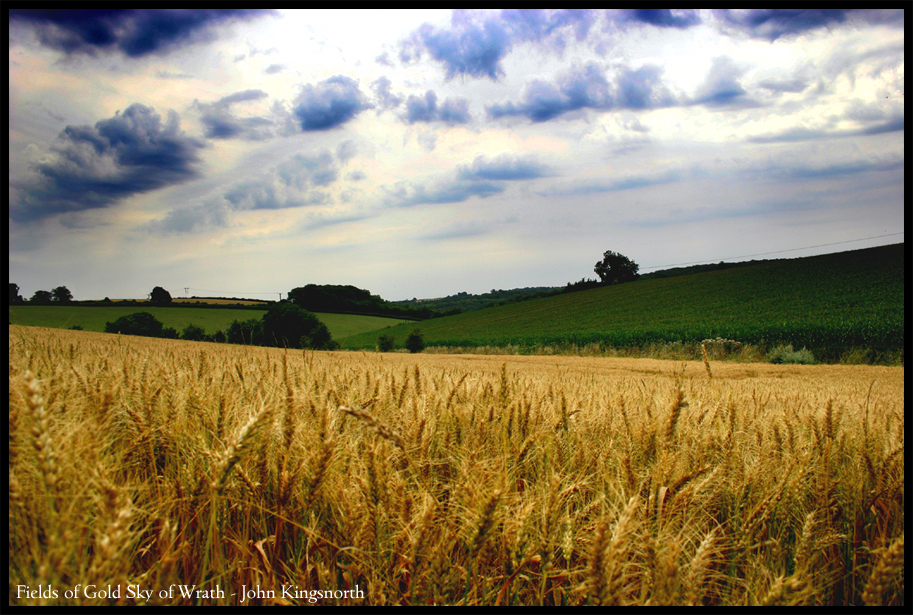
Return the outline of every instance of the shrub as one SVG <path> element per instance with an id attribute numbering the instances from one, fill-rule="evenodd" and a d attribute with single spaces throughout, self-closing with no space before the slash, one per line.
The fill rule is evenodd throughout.
<path id="1" fill-rule="evenodd" d="M 283 302 L 270 307 L 268 312 L 262 317 L 263 344 L 273 346 L 293 348 L 331 349 L 335 347 L 332 337 L 327 327 L 312 313 L 292 303 Z"/>
<path id="2" fill-rule="evenodd" d="M 181 339 L 191 341 L 202 341 L 206 339 L 206 335 L 203 327 L 190 323 L 183 331 L 181 335 Z"/>
<path id="3" fill-rule="evenodd" d="M 250 319 L 243 321 L 233 320 L 226 333 L 226 342 L 234 344 L 257 345 L 261 345 L 262 341 L 262 330 L 261 321 L 257 319 Z"/>
<path id="4" fill-rule="evenodd" d="M 390 352 L 394 350 L 394 337 L 387 334 L 381 334 L 378 339 L 378 350 L 381 352 Z"/>
<path id="5" fill-rule="evenodd" d="M 784 346 L 778 346 L 768 353 L 768 362 L 776 364 L 811 364 L 815 363 L 814 357 L 811 351 L 804 347 L 800 350 L 794 350 L 792 344 Z"/>
<path id="6" fill-rule="evenodd" d="M 407 338 L 405 344 L 406 348 L 412 353 L 418 353 L 425 349 L 424 336 L 419 329 L 414 329 Z"/>
<path id="7" fill-rule="evenodd" d="M 163 337 L 163 324 L 154 317 L 151 313 L 145 312 L 139 312 L 120 317 L 113 322 L 106 322 L 105 327 L 105 333 L 118 333 L 126 335 L 132 335 L 152 337 Z"/>

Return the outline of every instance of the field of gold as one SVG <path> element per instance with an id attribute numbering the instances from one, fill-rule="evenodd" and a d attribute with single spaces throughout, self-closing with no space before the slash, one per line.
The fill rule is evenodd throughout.
<path id="1" fill-rule="evenodd" d="M 9 331 L 9 605 L 194 604 L 307 604 L 903 605 L 904 597 L 904 367 L 774 365 L 605 358 L 442 355 L 290 351 L 10 326 Z"/>

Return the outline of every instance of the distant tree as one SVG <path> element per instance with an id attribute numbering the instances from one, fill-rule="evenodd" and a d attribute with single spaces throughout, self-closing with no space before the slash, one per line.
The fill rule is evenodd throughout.
<path id="1" fill-rule="evenodd" d="M 52 301 L 56 303 L 68 303 L 73 300 L 73 296 L 71 292 L 64 286 L 60 286 L 55 288 L 51 291 L 52 297 Z"/>
<path id="2" fill-rule="evenodd" d="M 181 334 L 181 339 L 191 341 L 203 341 L 206 337 L 205 329 L 192 323 L 186 327 Z"/>
<path id="3" fill-rule="evenodd" d="M 37 290 L 32 296 L 29 301 L 30 303 L 41 304 L 49 304 L 52 302 L 53 296 L 50 291 L 42 290 Z"/>
<path id="4" fill-rule="evenodd" d="M 596 263 L 594 270 L 601 280 L 603 284 L 610 284 L 621 283 L 635 280 L 638 276 L 639 266 L 633 261 L 624 255 L 611 251 L 605 251 L 603 260 Z"/>
<path id="5" fill-rule="evenodd" d="M 23 298 L 19 293 L 20 289 L 18 285 L 14 283 L 9 283 L 9 305 L 20 304 L 24 302 Z"/>
<path id="6" fill-rule="evenodd" d="M 393 351 L 394 347 L 394 337 L 387 334 L 381 334 L 378 339 L 378 350 L 381 352 L 389 352 Z"/>
<path id="7" fill-rule="evenodd" d="M 225 333 L 226 342 L 234 344 L 253 345 L 262 345 L 262 321 L 254 318 L 243 321 L 234 320 Z"/>
<path id="8" fill-rule="evenodd" d="M 334 345 L 331 334 L 325 324 L 318 319 L 314 314 L 289 302 L 281 302 L 272 306 L 262 318 L 263 343 L 270 346 L 275 346 L 291 348 L 331 349 Z"/>
<path id="9" fill-rule="evenodd" d="M 161 287 L 157 286 L 152 290 L 151 297 L 151 302 L 155 305 L 166 305 L 172 303 L 172 297 L 168 291 Z"/>
<path id="10" fill-rule="evenodd" d="M 106 322 L 105 327 L 105 333 L 118 333 L 126 335 L 132 335 L 152 337 L 164 337 L 164 325 L 154 317 L 151 313 L 145 312 L 139 312 L 120 317 L 112 322 Z"/>
<path id="11" fill-rule="evenodd" d="M 418 353 L 423 351 L 425 347 L 424 338 L 419 328 L 415 328 L 406 339 L 405 346 L 411 353 Z"/>

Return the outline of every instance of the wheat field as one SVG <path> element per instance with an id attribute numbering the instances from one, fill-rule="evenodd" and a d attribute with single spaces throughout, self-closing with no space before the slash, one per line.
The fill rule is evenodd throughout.
<path id="1" fill-rule="evenodd" d="M 904 367 L 806 366 L 546 356 L 529 357 L 290 351 L 10 326 L 9 335 L 9 605 L 157 604 L 162 605 L 418 605 L 903 605 L 904 590 Z"/>

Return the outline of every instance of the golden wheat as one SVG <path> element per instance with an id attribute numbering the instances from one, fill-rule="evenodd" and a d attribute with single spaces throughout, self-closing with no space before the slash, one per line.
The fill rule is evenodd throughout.
<path id="1" fill-rule="evenodd" d="M 14 327 L 9 327 L 9 605 L 242 605 L 369 604 L 640 605 L 685 604 L 706 606 L 903 604 L 904 401 L 903 368 L 715 363 L 712 375 L 702 361 L 680 364 L 644 359 L 301 352 Z"/>

